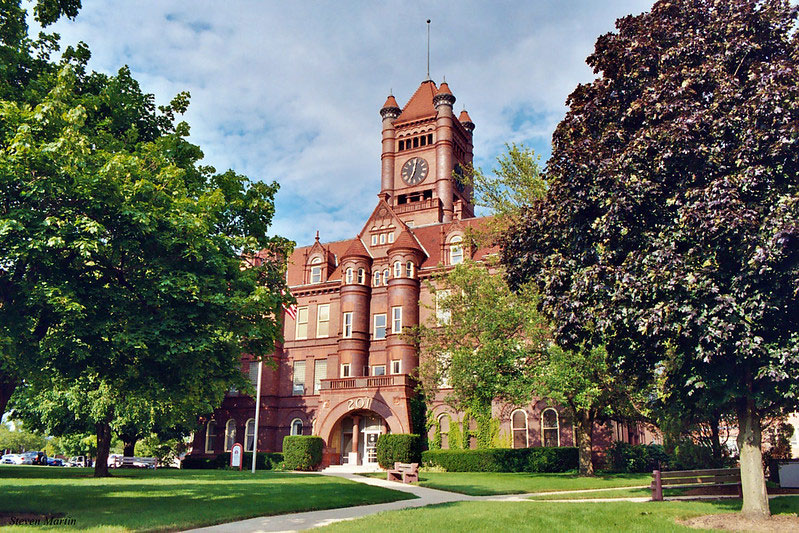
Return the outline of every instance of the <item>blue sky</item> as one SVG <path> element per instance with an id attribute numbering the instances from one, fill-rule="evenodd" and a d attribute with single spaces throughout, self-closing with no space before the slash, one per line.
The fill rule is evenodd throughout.
<path id="1" fill-rule="evenodd" d="M 155 93 L 157 102 L 165 103 L 181 90 L 191 91 L 192 103 L 186 118 L 192 128 L 192 141 L 202 146 L 206 163 L 221 171 L 230 168 L 255 180 L 278 181 L 281 185 L 272 232 L 291 238 L 301 245 L 311 243 L 317 228 L 325 241 L 353 238 L 376 203 L 380 180 L 381 121 L 378 112 L 390 90 L 402 106 L 426 77 L 426 19 L 431 18 L 431 77 L 439 84 L 444 76 L 457 99 L 456 111 L 465 106 L 475 123 L 475 164 L 488 171 L 507 142 L 524 142 L 547 159 L 553 130 L 565 113 L 565 99 L 577 84 L 594 79 L 585 61 L 599 35 L 613 30 L 616 18 L 649 10 L 652 0 L 427 1 L 343 2 L 85 0 L 76 21 L 60 21 L 55 27 L 65 45 L 84 40 L 92 50 L 91 68 L 110 73 L 127 64 L 146 92 Z"/>

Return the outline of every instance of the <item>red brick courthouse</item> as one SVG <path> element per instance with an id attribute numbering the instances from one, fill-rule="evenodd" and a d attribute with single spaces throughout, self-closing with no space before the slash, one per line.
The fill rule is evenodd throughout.
<path id="1" fill-rule="evenodd" d="M 319 435 L 326 441 L 324 464 L 376 463 L 375 445 L 379 434 L 411 432 L 409 400 L 414 393 L 409 374 L 418 366 L 418 353 L 400 334 L 404 328 L 434 319 L 433 300 L 424 282 L 434 274 L 470 258 L 480 260 L 489 250 L 467 248 L 463 241 L 466 230 L 485 219 L 475 218 L 470 191 L 452 177 L 472 161 L 474 124 L 465 110 L 456 117 L 452 109 L 456 99 L 446 83 L 423 82 L 402 110 L 392 95 L 382 108 L 382 169 L 377 204 L 359 234 L 350 240 L 320 243 L 318 232 L 314 244 L 296 249 L 289 261 L 288 283 L 298 303 L 296 320 L 286 315 L 284 325 L 284 344 L 274 353 L 277 368 L 263 367 L 260 423 L 257 429 L 259 451 L 281 451 L 283 437 L 290 434 Z M 501 420 L 501 431 L 514 447 L 573 445 L 573 427 L 561 409 L 540 400 L 522 407 L 495 405 L 494 414 Z M 228 452 L 234 442 L 243 442 L 247 452 L 253 449 L 255 403 L 251 397 L 232 391 L 195 436 L 192 455 L 202 456 Z M 613 424 L 597 427 L 595 443 L 622 440 L 637 443 L 643 438 L 639 428 Z M 463 418 L 441 402 L 434 407 L 434 416 L 442 426 L 443 447 L 447 447 L 448 424 Z M 254 384 L 257 379 L 257 364 L 244 359 L 243 368 Z"/>

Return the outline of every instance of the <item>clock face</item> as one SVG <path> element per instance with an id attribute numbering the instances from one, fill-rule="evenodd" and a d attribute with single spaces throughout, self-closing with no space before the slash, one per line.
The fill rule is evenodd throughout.
<path id="1" fill-rule="evenodd" d="M 415 157 L 408 160 L 402 167 L 401 174 L 402 179 L 409 185 L 415 185 L 422 182 L 426 177 L 429 169 L 427 161 L 420 157 Z"/>

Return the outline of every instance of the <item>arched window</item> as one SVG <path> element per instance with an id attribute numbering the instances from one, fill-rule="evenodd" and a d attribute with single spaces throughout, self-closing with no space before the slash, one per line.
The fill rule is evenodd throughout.
<path id="1" fill-rule="evenodd" d="M 225 429 L 225 446 L 224 451 L 231 451 L 233 445 L 236 441 L 236 423 L 234 419 L 229 419 L 226 424 Z"/>
<path id="2" fill-rule="evenodd" d="M 319 265 L 322 261 L 320 257 L 314 257 L 311 261 L 311 276 L 310 283 L 321 283 L 321 266 Z"/>
<path id="3" fill-rule="evenodd" d="M 438 423 L 440 431 L 441 437 L 441 449 L 449 449 L 448 437 L 450 426 L 450 416 L 445 413 L 438 416 Z"/>
<path id="4" fill-rule="evenodd" d="M 303 423 L 301 419 L 296 418 L 291 421 L 291 435 L 303 435 Z"/>
<path id="5" fill-rule="evenodd" d="M 411 278 L 415 277 L 414 276 L 414 263 L 411 261 L 407 261 L 406 264 L 406 277 Z"/>
<path id="6" fill-rule="evenodd" d="M 394 264 L 394 273 L 393 271 L 394 278 L 400 278 L 402 275 L 402 266 L 401 262 L 397 261 Z"/>
<path id="7" fill-rule="evenodd" d="M 549 408 L 543 411 L 541 416 L 542 438 L 542 444 L 546 447 L 556 447 L 560 446 L 559 427 L 558 413 L 555 409 Z"/>
<path id="8" fill-rule="evenodd" d="M 528 428 L 527 413 L 521 409 L 516 409 L 511 416 L 511 423 L 513 439 L 513 448 L 524 448 L 529 447 L 529 441 Z"/>
<path id="9" fill-rule="evenodd" d="M 249 452 L 253 451 L 254 438 L 255 434 L 255 418 L 251 418 L 247 420 L 245 431 L 245 451 Z"/>
<path id="10" fill-rule="evenodd" d="M 455 265 L 463 263 L 464 257 L 464 253 L 462 245 L 462 237 L 456 236 L 451 239 L 450 244 L 450 264 Z"/>
<path id="11" fill-rule="evenodd" d="M 346 271 L 346 275 L 345 282 L 350 285 L 353 281 L 353 269 L 351 268 L 347 268 Z"/>
<path id="12" fill-rule="evenodd" d="M 380 284 L 380 273 L 379 271 L 375 271 L 373 275 L 373 285 L 375 286 L 379 286 Z"/>
<path id="13" fill-rule="evenodd" d="M 216 433 L 216 423 L 214 420 L 210 420 L 207 424 L 206 430 L 205 447 L 205 453 L 212 453 L 215 451 Z"/>
<path id="14" fill-rule="evenodd" d="M 365 269 L 359 267 L 358 271 L 358 275 L 357 280 L 358 284 L 364 284 L 365 282 Z"/>
<path id="15" fill-rule="evenodd" d="M 383 282 L 386 286 L 388 284 L 390 273 L 389 269 L 385 269 L 383 272 Z"/>

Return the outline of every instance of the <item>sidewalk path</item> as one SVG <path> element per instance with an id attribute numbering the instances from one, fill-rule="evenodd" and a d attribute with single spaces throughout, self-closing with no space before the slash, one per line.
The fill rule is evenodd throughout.
<path id="1" fill-rule="evenodd" d="M 651 499 L 647 497 L 633 497 L 592 499 L 530 500 L 530 496 L 554 496 L 558 494 L 622 490 L 641 487 L 623 487 L 604 489 L 590 489 L 550 492 L 485 496 L 472 496 L 440 490 L 388 481 L 381 479 L 346 473 L 325 473 L 325 475 L 344 478 L 356 482 L 412 493 L 417 498 L 388 503 L 348 507 L 334 509 L 260 517 L 189 530 L 194 533 L 229 533 L 294 532 L 323 526 L 339 521 L 355 519 L 385 511 L 391 511 L 450 502 L 469 501 L 495 501 L 587 503 L 598 503 L 628 501 L 633 502 L 645 502 Z M 719 498 L 718 496 L 667 497 L 666 500 L 683 499 Z"/>
<path id="2" fill-rule="evenodd" d="M 351 474 L 340 473 L 335 474 L 324 474 L 348 479 L 353 481 L 414 494 L 418 498 L 382 504 L 367 505 L 334 509 L 260 517 L 190 530 L 199 533 L 279 532 L 298 531 L 326 525 L 338 521 L 354 519 L 384 511 L 390 511 L 449 502 L 483 499 L 461 494 L 394 482 Z"/>

